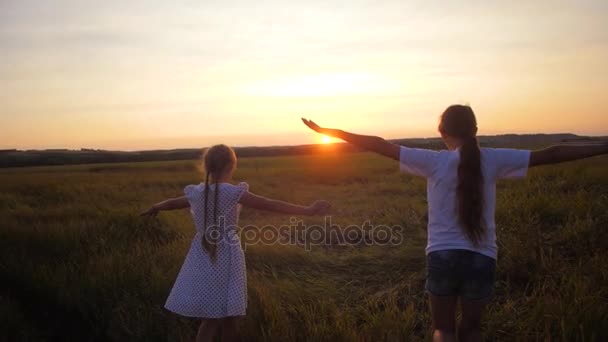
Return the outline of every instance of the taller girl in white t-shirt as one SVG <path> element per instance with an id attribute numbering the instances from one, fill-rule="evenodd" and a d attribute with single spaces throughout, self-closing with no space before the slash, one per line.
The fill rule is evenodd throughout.
<path id="1" fill-rule="evenodd" d="M 338 138 L 363 148 L 400 161 L 401 170 L 427 179 L 427 192 L 429 211 L 427 254 L 427 273 L 426 288 L 430 298 L 435 341 L 454 341 L 456 304 L 460 300 L 462 307 L 462 319 L 458 332 L 461 341 L 481 341 L 481 317 L 486 304 L 492 293 L 497 252 L 494 217 L 496 180 L 506 178 L 524 178 L 529 167 L 562 162 L 608 153 L 608 143 L 592 145 L 560 145 L 537 151 L 506 149 L 480 148 L 476 137 L 477 131 L 476 117 L 469 106 L 453 105 L 444 110 L 438 130 L 448 150 L 437 151 L 404 147 L 388 142 L 380 137 L 359 135 L 336 129 L 322 128 L 310 120 L 302 119 L 306 125 L 317 132 Z"/>

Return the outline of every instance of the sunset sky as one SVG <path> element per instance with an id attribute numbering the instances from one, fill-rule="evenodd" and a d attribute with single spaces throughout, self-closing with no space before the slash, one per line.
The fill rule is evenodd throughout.
<path id="1" fill-rule="evenodd" d="M 438 118 L 443 109 L 453 103 L 470 104 L 478 115 L 480 134 L 558 132 L 608 136 L 608 1 L 427 1 L 211 1 L 207 0 L 171 1 L 0 0 L 0 148 L 97 148 L 130 150 L 160 148 L 199 147 L 219 142 L 231 145 L 266 145 L 311 143 L 320 139 L 300 122 L 300 116 L 311 118 L 322 125 L 393 138 L 435 136 Z"/>

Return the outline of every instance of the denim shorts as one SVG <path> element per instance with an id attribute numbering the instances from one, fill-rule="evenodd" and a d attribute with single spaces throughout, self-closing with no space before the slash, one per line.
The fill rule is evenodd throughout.
<path id="1" fill-rule="evenodd" d="M 473 251 L 455 249 L 457 250 L 444 250 L 432 252 L 427 255 L 427 266 L 426 289 L 430 294 L 437 296 L 461 296 L 466 299 L 471 300 L 477 300 L 486 299 L 491 296 L 493 291 L 496 260 L 492 258 Z"/>

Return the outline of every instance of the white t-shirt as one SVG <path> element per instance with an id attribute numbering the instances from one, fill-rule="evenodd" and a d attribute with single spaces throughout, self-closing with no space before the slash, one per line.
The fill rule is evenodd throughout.
<path id="1" fill-rule="evenodd" d="M 484 185 L 483 219 L 486 227 L 486 237 L 476 248 L 466 236 L 458 218 L 457 204 L 458 167 L 460 159 L 459 150 L 451 151 L 446 150 L 436 151 L 431 150 L 401 147 L 400 152 L 400 166 L 402 171 L 427 178 L 428 221 L 428 240 L 426 250 L 427 254 L 434 251 L 454 249 L 462 249 L 474 251 L 496 259 L 497 251 L 494 216 L 495 210 L 495 201 L 496 183 L 497 179 L 514 178 L 522 178 L 526 176 L 531 152 L 527 150 L 481 148 L 481 160 Z"/>

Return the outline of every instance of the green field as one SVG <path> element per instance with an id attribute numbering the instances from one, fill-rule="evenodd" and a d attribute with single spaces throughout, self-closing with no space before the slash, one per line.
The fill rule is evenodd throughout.
<path id="1" fill-rule="evenodd" d="M 198 321 L 178 317 L 162 308 L 195 232 L 188 211 L 162 213 L 157 220 L 142 220 L 136 215 L 149 205 L 167 197 L 178 196 L 186 184 L 199 183 L 202 177 L 194 161 L 121 164 L 105 164 L 25 168 L 0 170 L 0 319 L 6 340 L 103 341 L 170 341 L 193 340 Z M 430 320 L 424 291 L 426 222 L 425 180 L 398 173 L 398 163 L 366 153 L 339 155 L 328 153 L 314 156 L 258 158 L 241 158 L 234 180 L 248 182 L 253 192 L 303 204 L 322 197 L 333 203 L 333 223 L 345 226 L 371 220 L 372 224 L 403 226 L 403 242 L 396 246 L 314 246 L 310 252 L 299 246 L 261 245 L 247 247 L 249 307 L 247 317 L 240 322 L 239 331 L 249 341 L 322 340 L 333 341 L 376 341 L 427 340 L 430 332 Z M 484 324 L 488 340 L 608 341 L 608 167 L 608 157 L 600 158 L 531 170 L 527 180 L 499 182 L 496 215 L 499 249 L 496 294 Z M 289 217 L 243 209 L 241 225 L 288 225 Z M 322 222 L 322 218 L 303 218 L 307 224 Z"/>

